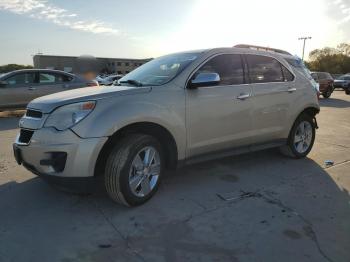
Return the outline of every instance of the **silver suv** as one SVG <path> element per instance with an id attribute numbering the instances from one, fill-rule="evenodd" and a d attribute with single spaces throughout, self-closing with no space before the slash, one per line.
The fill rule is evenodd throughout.
<path id="1" fill-rule="evenodd" d="M 78 88 L 89 86 L 96 86 L 97 84 L 93 81 L 86 80 L 81 77 L 68 73 L 62 71 L 45 69 L 24 69 L 22 70 L 17 70 L 0 76 L 0 110 L 17 109 L 25 108 L 30 101 L 38 97 L 63 91 Z"/>
<path id="2" fill-rule="evenodd" d="M 240 46 L 233 48 L 223 48 L 185 52 L 163 56 L 147 63 L 120 79 L 118 86 L 80 89 L 62 92 L 33 100 L 28 106 L 26 114 L 20 121 L 20 131 L 14 144 L 14 152 L 17 162 L 34 173 L 55 184 L 87 189 L 99 177 L 103 177 L 106 190 L 112 199 L 127 206 L 135 206 L 143 203 L 152 197 L 160 184 L 165 169 L 200 161 L 280 146 L 282 152 L 294 158 L 304 158 L 310 151 L 314 142 L 317 125 L 315 116 L 319 111 L 317 92 L 307 71 L 300 60 L 283 51 L 275 49 L 257 50 L 248 46 Z"/>

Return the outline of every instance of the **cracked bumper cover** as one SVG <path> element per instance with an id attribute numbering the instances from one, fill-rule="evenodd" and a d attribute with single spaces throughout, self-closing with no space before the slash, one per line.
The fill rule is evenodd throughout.
<path id="1" fill-rule="evenodd" d="M 98 155 L 104 144 L 107 140 L 107 137 L 93 138 L 81 138 L 69 129 L 65 131 L 58 131 L 53 128 L 40 128 L 42 129 L 35 130 L 28 146 L 18 142 L 18 136 L 13 146 L 15 157 L 18 163 L 21 164 L 30 171 L 35 174 L 43 177 L 54 182 L 65 181 L 77 181 L 88 180 L 94 177 L 94 170 Z M 55 168 L 53 156 L 56 154 L 66 156 L 64 160 L 60 159 L 59 158 L 60 168 Z"/>

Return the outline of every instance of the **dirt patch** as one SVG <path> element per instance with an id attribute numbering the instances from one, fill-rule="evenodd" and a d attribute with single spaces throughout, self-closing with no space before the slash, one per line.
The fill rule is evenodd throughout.
<path id="1" fill-rule="evenodd" d="M 303 236 L 301 234 L 293 230 L 286 230 L 282 233 L 291 239 L 299 239 Z"/>
<path id="2" fill-rule="evenodd" d="M 4 164 L 0 163 L 0 173 L 4 172 L 8 169 L 7 168 Z"/>
<path id="3" fill-rule="evenodd" d="M 25 114 L 25 110 L 15 110 L 11 111 L 0 111 L 0 118 L 4 118 L 17 117 L 21 117 Z"/>

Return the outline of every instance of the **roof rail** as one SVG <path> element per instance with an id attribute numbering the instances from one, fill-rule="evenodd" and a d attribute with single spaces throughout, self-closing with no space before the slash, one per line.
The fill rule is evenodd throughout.
<path id="1" fill-rule="evenodd" d="M 240 44 L 233 46 L 236 48 L 246 48 L 256 50 L 260 50 L 265 51 L 278 53 L 282 54 L 291 55 L 289 52 L 279 49 L 272 48 L 268 47 L 257 46 L 253 45 L 241 44 Z"/>

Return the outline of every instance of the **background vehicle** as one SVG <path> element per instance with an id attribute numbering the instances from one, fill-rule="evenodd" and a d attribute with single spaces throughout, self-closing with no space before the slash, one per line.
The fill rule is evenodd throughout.
<path id="1" fill-rule="evenodd" d="M 311 72 L 311 75 L 315 81 L 319 84 L 319 90 L 323 97 L 325 98 L 329 98 L 333 92 L 334 90 L 334 80 L 330 73 L 324 72 Z"/>
<path id="2" fill-rule="evenodd" d="M 315 87 L 310 80 L 310 76 L 296 58 L 286 52 L 282 55 L 276 50 L 262 51 L 242 48 L 222 48 L 179 53 L 165 56 L 155 59 L 134 70 L 119 80 L 119 86 L 88 88 L 82 92 L 75 90 L 59 93 L 33 100 L 28 106 L 27 113 L 20 121 L 20 132 L 14 145 L 14 151 L 17 162 L 33 172 L 54 183 L 75 182 L 81 187 L 85 181 L 91 182 L 97 176 L 103 176 L 106 190 L 111 198 L 117 202 L 130 206 L 141 205 L 155 194 L 164 173 L 164 169 L 215 158 L 280 146 L 282 152 L 294 158 L 304 158 L 311 150 L 314 142 L 317 125 L 315 115 L 320 111 Z M 286 60 L 287 58 L 297 65 L 294 69 Z"/>
<path id="3" fill-rule="evenodd" d="M 92 81 L 87 81 L 82 78 L 75 75 L 64 72 L 63 71 L 38 69 L 25 69 L 11 72 L 1 76 L 0 79 L 0 109 L 24 108 L 30 101 L 38 97 L 58 92 L 65 91 L 65 90 L 98 85 Z"/>
<path id="4" fill-rule="evenodd" d="M 124 76 L 122 75 L 111 75 L 107 76 L 103 78 L 102 77 L 96 78 L 96 79 L 100 85 L 111 85 L 116 81 L 122 78 Z"/>
<path id="5" fill-rule="evenodd" d="M 344 90 L 349 96 L 350 92 L 350 74 L 345 74 L 347 75 L 343 75 L 334 80 L 334 87 L 336 88 L 340 88 L 344 89 Z"/>

